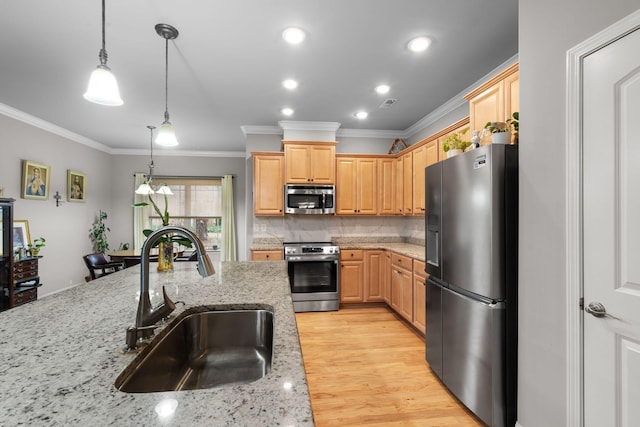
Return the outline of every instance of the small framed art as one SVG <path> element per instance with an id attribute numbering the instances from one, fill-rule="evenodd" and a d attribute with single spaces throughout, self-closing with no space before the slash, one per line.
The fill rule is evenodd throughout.
<path id="1" fill-rule="evenodd" d="M 31 244 L 28 221 L 26 220 L 13 220 L 13 245 L 14 249 L 23 247 L 27 248 L 29 244 Z"/>
<path id="2" fill-rule="evenodd" d="M 67 170 L 67 201 L 74 202 L 85 202 L 86 198 L 86 174 L 77 171 L 71 170 Z"/>
<path id="3" fill-rule="evenodd" d="M 48 200 L 49 196 L 49 186 L 51 170 L 50 166 L 23 159 L 22 178 L 22 186 L 21 197 L 25 199 Z"/>

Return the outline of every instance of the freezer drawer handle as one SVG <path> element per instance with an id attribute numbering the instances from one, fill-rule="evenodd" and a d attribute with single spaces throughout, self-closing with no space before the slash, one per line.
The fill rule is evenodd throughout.
<path id="1" fill-rule="evenodd" d="M 597 302 L 592 302 L 588 304 L 588 305 L 585 309 L 586 312 L 592 315 L 597 318 L 610 317 L 614 319 L 619 320 L 619 319 L 611 315 L 606 312 L 606 308 L 601 303 Z"/>

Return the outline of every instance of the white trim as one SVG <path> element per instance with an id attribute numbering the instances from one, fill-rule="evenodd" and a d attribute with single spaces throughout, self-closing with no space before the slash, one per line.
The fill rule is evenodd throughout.
<path id="1" fill-rule="evenodd" d="M 236 158 L 244 158 L 246 153 L 244 151 L 240 152 L 214 151 L 191 151 L 169 150 L 158 150 L 154 149 L 154 156 L 163 157 L 161 156 L 170 157 L 213 157 Z M 138 155 L 149 156 L 149 150 L 139 149 L 112 149 L 110 154 L 115 155 Z"/>
<path id="2" fill-rule="evenodd" d="M 567 426 L 584 426 L 584 410 L 583 389 L 584 385 L 583 358 L 583 312 L 577 308 L 579 300 L 583 295 L 582 222 L 582 133 L 583 125 L 582 118 L 583 90 L 582 83 L 583 62 L 585 57 L 640 27 L 640 9 L 567 51 L 566 110 L 566 165 L 565 188 L 567 200 L 565 213 L 566 241 L 566 252 L 567 314 L 566 318 L 568 338 L 567 361 L 567 383 Z"/>
<path id="3" fill-rule="evenodd" d="M 112 149 L 110 147 L 78 134 L 67 130 L 44 120 L 14 108 L 0 102 L 0 113 L 6 116 L 44 130 L 70 140 L 110 154 L 112 153 Z"/>
<path id="4" fill-rule="evenodd" d="M 336 132 L 341 125 L 340 123 L 336 122 L 307 121 L 306 121 L 279 121 L 278 124 L 284 131 L 292 130 L 299 131 L 321 131 Z"/>

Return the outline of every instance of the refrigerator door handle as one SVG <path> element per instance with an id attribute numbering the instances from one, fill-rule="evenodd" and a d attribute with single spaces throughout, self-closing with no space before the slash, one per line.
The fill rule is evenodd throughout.
<path id="1" fill-rule="evenodd" d="M 427 279 L 427 283 L 429 283 L 440 288 L 448 288 L 448 285 L 443 281 L 433 276 L 429 276 Z"/>

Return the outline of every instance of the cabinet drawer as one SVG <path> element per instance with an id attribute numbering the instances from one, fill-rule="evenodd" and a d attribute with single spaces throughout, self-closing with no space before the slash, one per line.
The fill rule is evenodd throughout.
<path id="1" fill-rule="evenodd" d="M 412 269 L 412 258 L 394 253 L 392 253 L 392 264 L 393 266 L 402 268 L 407 269 L 411 271 Z"/>
<path id="2" fill-rule="evenodd" d="M 14 294 L 14 306 L 21 305 L 33 301 L 37 300 L 37 288 L 34 288 L 20 292 Z"/>
<path id="3" fill-rule="evenodd" d="M 357 260 L 363 260 L 364 258 L 364 251 L 362 250 L 341 250 L 340 255 L 340 261 Z"/>
<path id="4" fill-rule="evenodd" d="M 279 250 L 252 250 L 251 253 L 251 259 L 254 261 L 266 261 L 283 260 L 284 258 L 283 251 Z"/>

